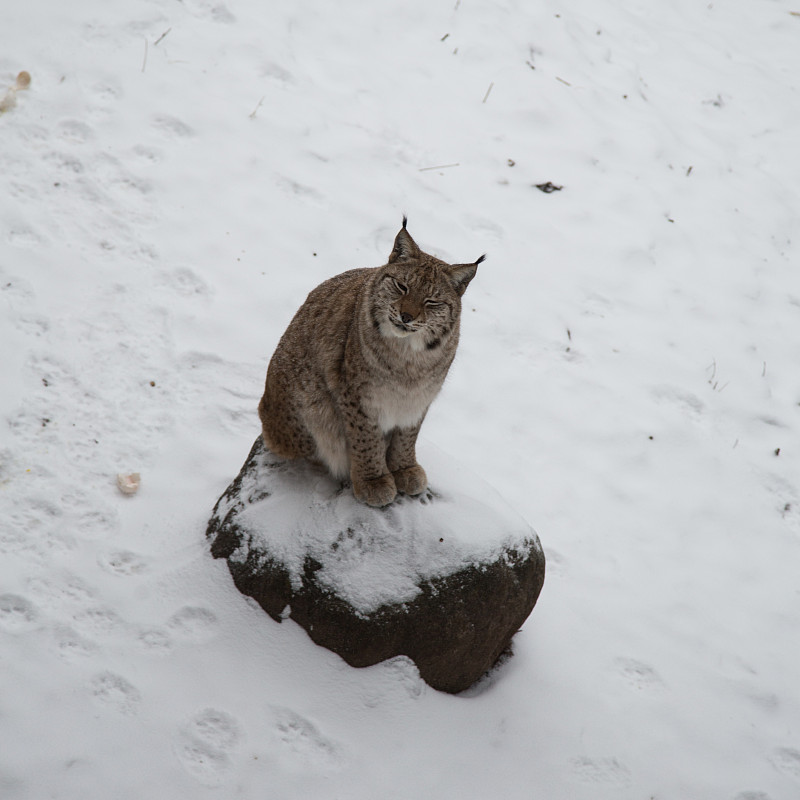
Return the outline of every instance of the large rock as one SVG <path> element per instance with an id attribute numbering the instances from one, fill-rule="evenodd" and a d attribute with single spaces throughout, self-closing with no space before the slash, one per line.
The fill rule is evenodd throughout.
<path id="1" fill-rule="evenodd" d="M 238 476 L 217 502 L 207 528 L 213 556 L 226 559 L 234 581 L 241 592 L 254 598 L 276 622 L 289 617 L 303 627 L 315 643 L 333 650 L 354 667 L 368 666 L 398 655 L 411 657 L 427 684 L 449 693 L 468 688 L 494 665 L 533 608 L 544 582 L 545 560 L 538 538 L 528 524 L 507 507 L 494 490 L 435 451 L 423 447 L 421 460 L 432 480 L 432 488 L 419 498 L 401 497 L 385 509 L 373 509 L 357 502 L 349 490 L 309 463 L 281 461 L 268 451 L 259 436 Z"/>

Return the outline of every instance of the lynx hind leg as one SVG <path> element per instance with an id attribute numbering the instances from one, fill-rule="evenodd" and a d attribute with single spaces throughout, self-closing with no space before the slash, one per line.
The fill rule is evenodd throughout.
<path id="1" fill-rule="evenodd" d="M 284 459 L 309 458 L 314 455 L 314 442 L 296 415 L 289 410 L 268 402 L 266 394 L 260 401 L 258 409 L 262 425 L 262 437 L 267 448 L 274 454 Z"/>
<path id="2" fill-rule="evenodd" d="M 315 459 L 323 464 L 335 479 L 344 481 L 350 478 L 350 459 L 346 441 L 343 433 L 337 436 L 329 431 L 325 430 L 315 432 Z"/>

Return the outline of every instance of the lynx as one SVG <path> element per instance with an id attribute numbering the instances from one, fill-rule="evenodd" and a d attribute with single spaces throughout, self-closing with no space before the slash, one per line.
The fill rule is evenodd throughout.
<path id="1" fill-rule="evenodd" d="M 427 475 L 416 459 L 415 441 L 429 406 L 440 390 L 455 355 L 459 334 L 462 296 L 485 256 L 469 264 L 449 265 L 421 251 L 408 232 L 405 216 L 387 263 L 382 267 L 354 269 L 330 278 L 311 292 L 292 320 L 279 343 L 268 367 L 264 394 L 258 406 L 265 445 L 278 457 L 289 459 L 303 458 L 324 465 L 336 479 L 351 479 L 354 497 L 370 506 L 385 507 L 400 493 L 417 496 L 427 488 Z"/>

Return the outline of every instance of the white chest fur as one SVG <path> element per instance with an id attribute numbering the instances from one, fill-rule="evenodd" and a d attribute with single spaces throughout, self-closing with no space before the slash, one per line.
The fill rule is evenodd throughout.
<path id="1" fill-rule="evenodd" d="M 415 426 L 423 417 L 428 407 L 438 392 L 439 386 L 432 389 L 411 389 L 407 390 L 385 387 L 379 387 L 372 390 L 369 396 L 364 399 L 364 404 L 367 411 L 376 418 L 383 434 L 397 428 L 406 428 Z"/>

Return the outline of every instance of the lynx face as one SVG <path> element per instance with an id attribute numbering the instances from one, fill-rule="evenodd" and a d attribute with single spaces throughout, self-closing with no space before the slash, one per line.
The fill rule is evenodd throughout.
<path id="1" fill-rule="evenodd" d="M 378 272 L 372 307 L 372 316 L 376 327 L 384 338 L 405 338 L 413 351 L 436 350 L 457 326 L 461 311 L 461 297 L 483 258 L 472 264 L 450 265 L 420 251 L 403 227 L 398 236 L 388 264 Z"/>
<path id="2" fill-rule="evenodd" d="M 426 268 L 418 264 L 411 268 L 389 267 L 379 279 L 373 308 L 376 325 L 384 337 L 406 339 L 413 350 L 435 349 L 451 330 L 460 313 L 460 299 L 444 270 L 445 265 L 429 264 Z"/>

